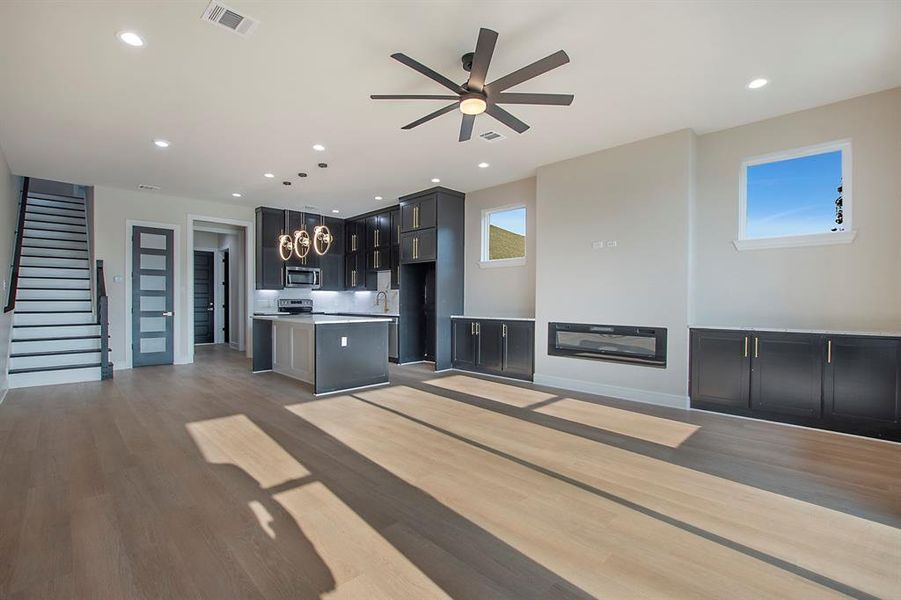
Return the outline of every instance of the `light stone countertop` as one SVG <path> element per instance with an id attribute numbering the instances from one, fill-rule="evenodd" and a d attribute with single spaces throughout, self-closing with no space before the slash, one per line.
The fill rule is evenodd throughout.
<path id="1" fill-rule="evenodd" d="M 451 315 L 450 319 L 461 319 L 484 320 L 513 321 L 526 321 L 535 322 L 535 317 L 514 317 L 492 316 L 459 315 Z"/>
<path id="2" fill-rule="evenodd" d="M 296 323 L 300 325 L 341 324 L 377 322 L 390 322 L 390 318 L 370 317 L 360 317 L 310 314 L 294 315 L 282 313 L 280 314 L 254 314 L 252 318 L 258 320 L 265 320 L 292 323 Z"/>

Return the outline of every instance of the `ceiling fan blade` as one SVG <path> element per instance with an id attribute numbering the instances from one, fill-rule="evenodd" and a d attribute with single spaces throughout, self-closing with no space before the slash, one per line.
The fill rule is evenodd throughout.
<path id="1" fill-rule="evenodd" d="M 488 114 L 520 134 L 528 130 L 530 126 L 526 124 L 499 106 L 492 104 L 488 104 L 487 111 Z"/>
<path id="2" fill-rule="evenodd" d="M 456 93 L 462 92 L 461 86 L 419 62 L 409 57 L 402 53 L 394 53 L 391 57 L 435 81 Z"/>
<path id="3" fill-rule="evenodd" d="M 471 136 L 475 119 L 475 115 L 470 115 L 464 114 L 462 119 L 460 132 L 459 139 L 460 142 L 467 141 L 471 138 Z"/>
<path id="4" fill-rule="evenodd" d="M 411 129 L 458 108 L 459 103 L 455 102 L 431 113 L 402 127 L 405 130 Z"/>
<path id="5" fill-rule="evenodd" d="M 540 75 L 569 62 L 569 56 L 562 50 L 557 52 L 505 76 L 487 85 L 485 90 L 488 94 L 501 92 L 509 88 Z"/>
<path id="6" fill-rule="evenodd" d="M 453 95 L 371 95 L 370 98 L 374 100 L 456 100 L 460 97 Z"/>
<path id="7" fill-rule="evenodd" d="M 493 96 L 492 101 L 497 104 L 501 104 L 505 103 L 512 104 L 551 105 L 567 106 L 572 103 L 574 96 L 570 94 L 553 94 L 531 93 L 501 93 Z"/>
<path id="8" fill-rule="evenodd" d="M 483 89 L 489 66 L 497 40 L 498 36 L 497 32 L 485 28 L 481 28 L 479 34 L 471 68 L 470 75 L 467 86 L 470 91 L 481 92 Z"/>

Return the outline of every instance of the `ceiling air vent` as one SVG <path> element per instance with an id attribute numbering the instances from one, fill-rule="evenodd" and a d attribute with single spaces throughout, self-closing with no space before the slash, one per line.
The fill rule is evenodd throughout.
<path id="1" fill-rule="evenodd" d="M 488 131 L 483 133 L 479 135 L 480 138 L 488 142 L 493 142 L 503 140 L 507 137 L 497 132 L 492 130 L 493 131 Z"/>
<path id="2" fill-rule="evenodd" d="M 205 21 L 225 27 L 237 33 L 243 37 L 248 36 L 260 22 L 256 20 L 241 14 L 222 3 L 212 0 L 204 12 L 202 18 Z"/>
<path id="3" fill-rule="evenodd" d="M 139 184 L 137 189 L 152 191 L 156 191 L 160 190 L 160 187 L 158 186 L 147 184 Z"/>

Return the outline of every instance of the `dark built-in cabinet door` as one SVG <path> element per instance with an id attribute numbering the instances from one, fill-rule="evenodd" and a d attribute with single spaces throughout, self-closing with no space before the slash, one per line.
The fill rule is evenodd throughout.
<path id="1" fill-rule="evenodd" d="M 284 262 L 279 255 L 278 244 L 279 236 L 285 233 L 285 210 L 260 207 L 256 209 L 255 238 L 255 289 L 279 290 L 284 288 Z"/>
<path id="2" fill-rule="evenodd" d="M 400 209 L 395 209 L 390 212 L 389 220 L 390 232 L 390 245 L 397 245 L 400 243 L 401 225 Z"/>
<path id="3" fill-rule="evenodd" d="M 452 319 L 452 361 L 455 368 L 465 369 L 475 367 L 477 354 L 477 337 L 475 333 L 476 322 L 472 320 L 458 319 Z"/>
<path id="4" fill-rule="evenodd" d="M 901 380 L 901 341 L 893 338 L 835 336 L 826 338 L 826 361 L 823 380 L 824 408 L 827 418 L 864 424 L 868 422 L 897 423 L 899 419 L 899 384 Z"/>
<path id="5" fill-rule="evenodd" d="M 407 264 L 421 262 L 431 262 L 436 260 L 437 256 L 437 246 L 436 231 L 432 229 L 420 231 L 403 233 L 401 237 L 401 264 Z"/>
<path id="6" fill-rule="evenodd" d="M 349 220 L 345 222 L 345 253 L 351 253 L 364 250 L 365 246 L 365 226 L 361 221 L 355 220 Z"/>
<path id="7" fill-rule="evenodd" d="M 366 284 L 365 272 L 362 268 L 361 261 L 362 253 L 353 253 L 345 255 L 345 289 L 364 289 Z"/>
<path id="8" fill-rule="evenodd" d="M 366 253 L 367 259 L 367 270 L 375 272 L 389 270 L 391 267 L 391 255 L 389 247 L 385 247 L 385 248 L 372 250 Z"/>
<path id="9" fill-rule="evenodd" d="M 339 291 L 345 289 L 345 266 L 344 243 L 344 223 L 341 219 L 326 217 L 323 223 L 328 227 L 329 231 L 334 238 L 326 254 L 319 257 L 319 267 L 321 271 L 321 290 L 332 291 Z"/>
<path id="10" fill-rule="evenodd" d="M 305 230 L 312 240 L 316 226 L 324 223 L 324 219 L 318 215 L 311 213 L 304 213 L 297 211 L 287 211 L 287 218 L 288 224 L 287 233 L 292 236 L 292 241 L 296 231 L 301 230 Z M 292 253 L 291 258 L 286 262 L 287 266 L 314 268 L 320 268 L 320 259 L 318 254 L 310 247 L 309 251 L 303 258 L 299 258 L 296 253 Z"/>
<path id="11" fill-rule="evenodd" d="M 747 332 L 736 331 L 692 330 L 691 335 L 691 374 L 690 372 L 692 406 L 702 408 L 711 405 L 741 409 L 748 409 L 750 405 L 750 336 Z"/>
<path id="12" fill-rule="evenodd" d="M 478 344 L 477 365 L 484 370 L 500 373 L 503 369 L 504 355 L 503 323 L 496 321 L 477 321 L 476 326 Z"/>
<path id="13" fill-rule="evenodd" d="M 755 411 L 807 418 L 817 418 L 821 416 L 822 348 L 822 336 L 789 333 L 755 332 L 751 341 L 751 408 Z"/>
<path id="14" fill-rule="evenodd" d="M 423 197 L 401 203 L 401 231 L 405 232 L 431 228 L 436 227 L 437 218 L 437 198 L 435 194 L 431 194 Z"/>
<path id="15" fill-rule="evenodd" d="M 391 289 L 399 289 L 400 281 L 399 282 L 400 276 L 400 247 L 397 245 L 393 245 L 390 250 Z"/>
<path id="16" fill-rule="evenodd" d="M 532 322 L 522 321 L 506 321 L 502 324 L 504 341 L 503 356 L 503 372 L 505 376 L 521 378 L 531 378 L 534 370 L 534 326 Z"/>
<path id="17" fill-rule="evenodd" d="M 385 212 L 365 218 L 366 242 L 366 248 L 369 250 L 380 248 L 388 248 L 391 244 L 391 217 L 389 212 Z"/>

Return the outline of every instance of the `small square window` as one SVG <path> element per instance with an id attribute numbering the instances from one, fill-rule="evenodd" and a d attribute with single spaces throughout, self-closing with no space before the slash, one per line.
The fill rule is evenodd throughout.
<path id="1" fill-rule="evenodd" d="M 481 260 L 483 264 L 488 263 L 493 263 L 498 266 L 503 265 L 524 264 L 525 258 L 526 223 L 526 206 L 517 206 L 483 211 L 482 216 L 482 228 L 483 232 Z"/>
<path id="2" fill-rule="evenodd" d="M 797 246 L 850 242 L 853 238 L 851 222 L 850 157 L 850 142 L 844 141 L 747 160 L 743 163 L 741 174 L 739 238 L 735 244 L 738 249 Z"/>

